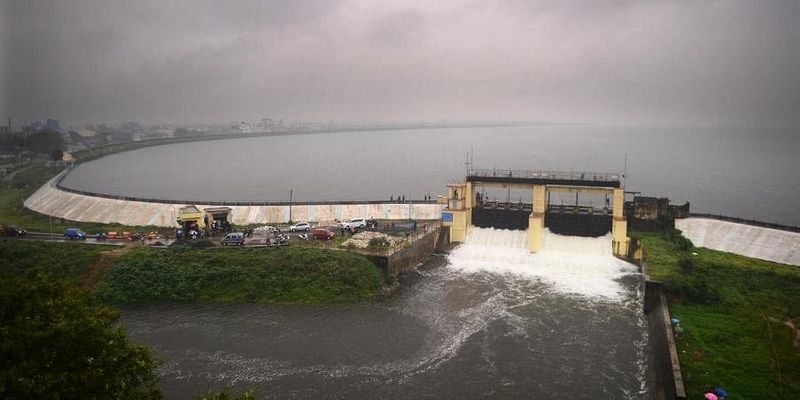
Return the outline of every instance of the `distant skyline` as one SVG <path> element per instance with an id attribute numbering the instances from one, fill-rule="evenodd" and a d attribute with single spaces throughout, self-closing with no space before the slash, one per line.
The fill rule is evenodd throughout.
<path id="1" fill-rule="evenodd" d="M 270 118 L 300 121 L 542 121 L 591 123 L 800 125 L 800 1 L 405 1 L 401 2 L 300 0 L 270 1 L 36 1 L 1 0 L 0 11 L 0 122 L 55 118 L 66 124 L 132 121 L 147 123 L 197 124 Z"/>

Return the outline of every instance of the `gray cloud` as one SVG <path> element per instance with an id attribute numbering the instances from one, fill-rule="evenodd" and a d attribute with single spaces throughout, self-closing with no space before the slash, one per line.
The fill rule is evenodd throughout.
<path id="1" fill-rule="evenodd" d="M 3 60 L 0 69 L 0 112 L 27 119 L 51 116 L 69 121 L 217 122 L 273 116 L 291 119 L 344 120 L 502 119 L 619 122 L 800 123 L 800 51 L 800 2 L 706 1 L 702 2 L 666 1 L 511 1 L 437 2 L 303 1 L 192 1 L 69 1 L 11 1 L 0 3 L 0 49 Z"/>

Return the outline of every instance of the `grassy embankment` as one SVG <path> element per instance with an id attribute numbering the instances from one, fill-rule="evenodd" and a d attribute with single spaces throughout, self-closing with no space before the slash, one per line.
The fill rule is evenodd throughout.
<path id="1" fill-rule="evenodd" d="M 636 234 L 644 240 L 651 279 L 664 282 L 671 303 L 670 307 L 674 317 L 679 318 L 684 332 L 678 335 L 678 351 L 689 398 L 702 398 L 705 389 L 719 385 L 728 389 L 734 398 L 800 398 L 800 349 L 794 344 L 796 332 L 784 324 L 788 320 L 800 326 L 800 268 L 702 248 L 695 248 L 682 237 L 654 234 Z"/>
<path id="2" fill-rule="evenodd" d="M 70 243 L 50 243 L 15 240 L 0 240 L 0 259 L 7 260 L 2 268 L 3 272 L 22 274 L 29 270 L 36 268 L 76 284 L 92 282 L 95 293 L 108 303 L 133 303 L 167 301 L 186 301 L 240 303 L 319 303 L 355 301 L 371 298 L 381 291 L 384 281 L 382 273 L 364 257 L 350 252 L 293 247 L 238 249 L 159 249 L 136 247 L 102 267 L 109 270 L 99 274 L 95 270 L 108 248 Z M 97 283 L 95 276 L 102 276 Z"/>

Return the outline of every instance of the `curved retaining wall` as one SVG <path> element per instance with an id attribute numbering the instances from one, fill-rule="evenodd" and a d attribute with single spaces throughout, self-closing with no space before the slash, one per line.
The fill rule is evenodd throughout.
<path id="1" fill-rule="evenodd" d="M 148 226 L 175 227 L 178 208 L 189 204 L 142 201 L 103 197 L 74 193 L 59 189 L 56 185 L 63 175 L 62 173 L 40 188 L 24 202 L 26 208 L 39 213 L 78 222 L 115 223 L 132 226 Z M 322 222 L 360 217 L 372 217 L 382 219 L 440 219 L 443 205 L 434 203 L 413 203 L 350 202 L 334 204 L 308 204 L 228 205 L 232 210 L 232 222 L 239 225 L 269 223 L 288 223 L 291 209 L 291 219 L 295 221 L 318 221 Z M 217 204 L 192 204 L 202 208 L 217 205 Z"/>
<path id="2" fill-rule="evenodd" d="M 800 233 L 762 227 L 707 218 L 687 218 L 675 220 L 675 227 L 679 230 L 697 246 L 785 264 L 800 265 Z"/>

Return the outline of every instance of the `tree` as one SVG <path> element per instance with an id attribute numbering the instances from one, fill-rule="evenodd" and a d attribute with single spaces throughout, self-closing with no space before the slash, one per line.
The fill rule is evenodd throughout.
<path id="1" fill-rule="evenodd" d="M 48 154 L 54 149 L 64 149 L 64 143 L 63 139 L 59 133 L 54 131 L 40 131 L 42 132 L 34 133 L 26 138 L 26 147 L 34 152 Z"/>
<path id="2" fill-rule="evenodd" d="M 63 150 L 59 149 L 53 149 L 50 154 L 51 160 L 56 161 L 61 161 L 63 158 L 64 153 Z"/>
<path id="3" fill-rule="evenodd" d="M 0 398 L 9 399 L 56 398 L 69 399 L 158 399 L 164 397 L 158 386 L 156 371 L 158 364 L 146 347 L 131 343 L 126 334 L 117 324 L 118 311 L 98 303 L 85 291 L 35 271 L 24 277 L 0 274 Z"/>

